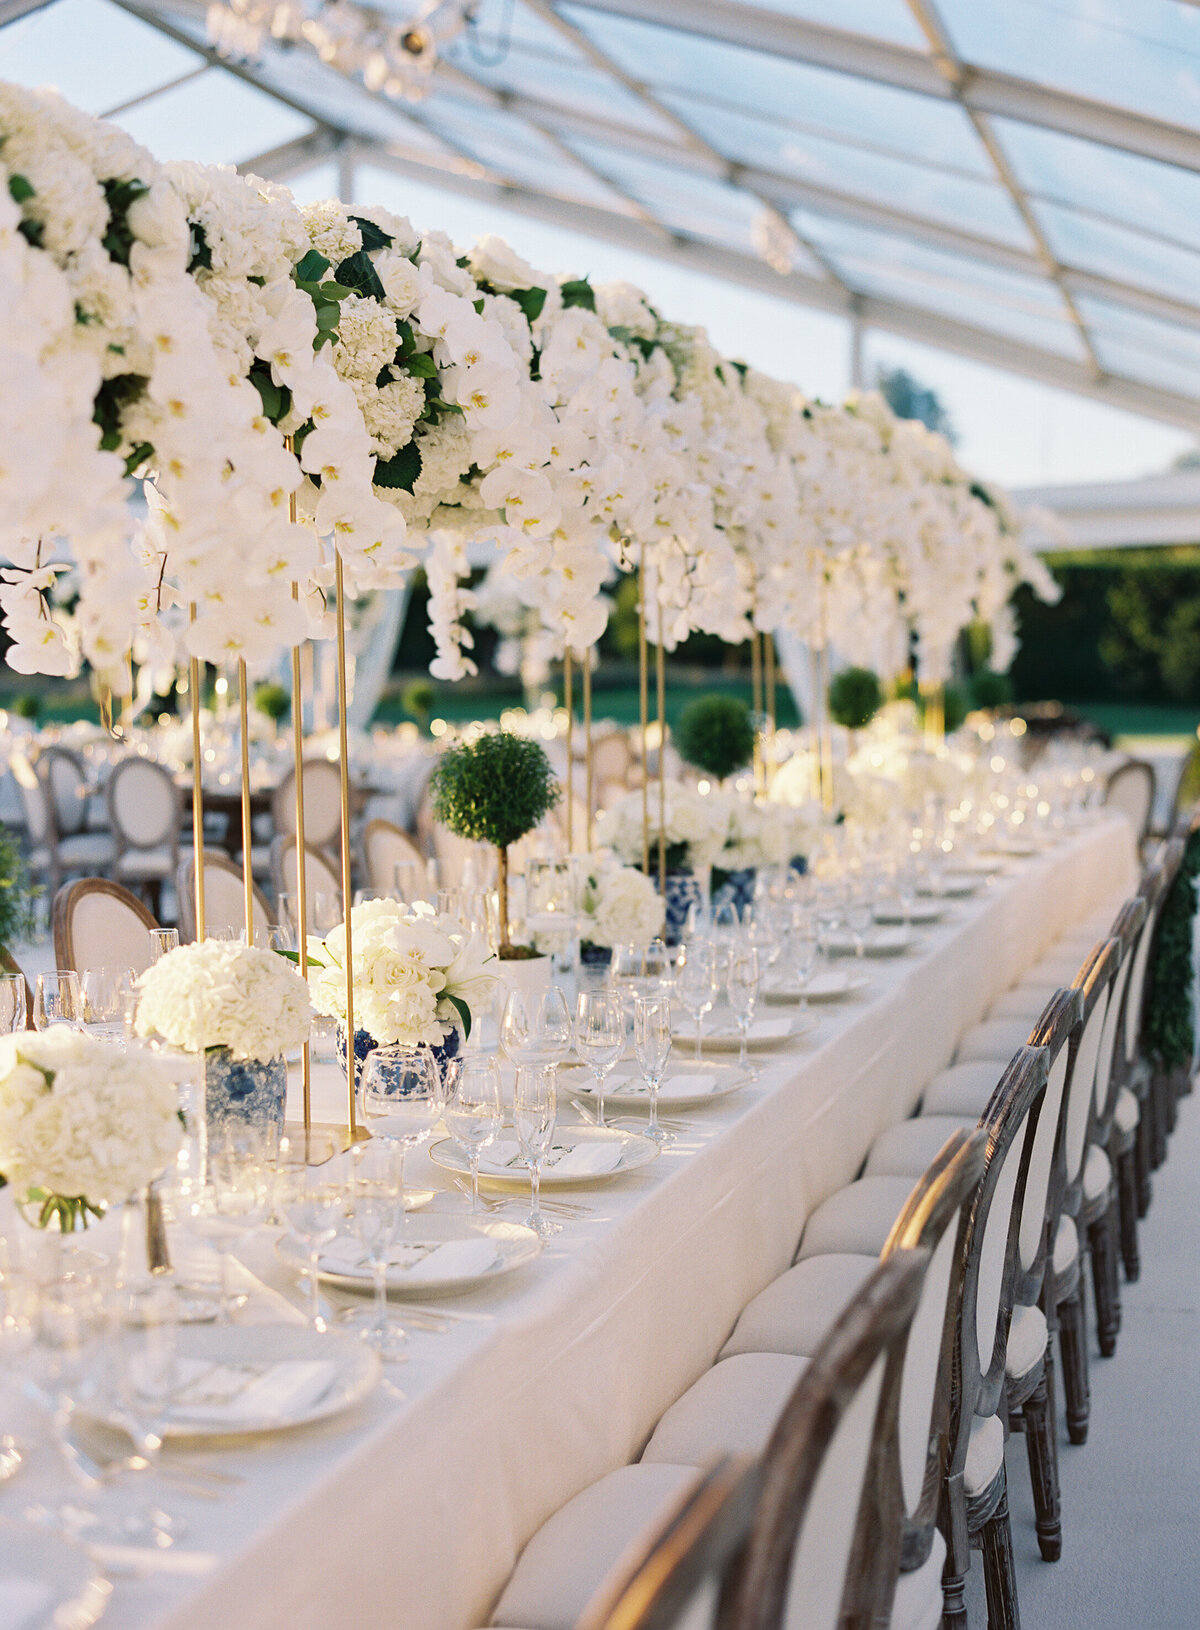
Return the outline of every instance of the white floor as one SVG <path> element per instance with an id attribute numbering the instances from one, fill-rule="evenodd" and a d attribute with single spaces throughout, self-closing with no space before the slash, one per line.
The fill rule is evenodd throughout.
<path id="1" fill-rule="evenodd" d="M 1139 1282 L 1123 1287 L 1121 1330 L 1115 1357 L 1105 1360 L 1092 1346 L 1090 1435 L 1086 1445 L 1073 1448 L 1059 1430 L 1064 1539 L 1062 1560 L 1050 1566 L 1041 1561 L 1037 1547 L 1024 1440 L 1014 1436 L 1008 1450 L 1008 1476 L 1023 1630 L 1193 1630 L 1200 1625 L 1200 1103 L 1200 1091 L 1183 1101 L 1165 1165 L 1155 1174 L 1153 1202 L 1140 1234 L 1142 1270 Z M 970 1605 L 973 1626 L 986 1624 L 979 1557 L 974 1553 Z"/>

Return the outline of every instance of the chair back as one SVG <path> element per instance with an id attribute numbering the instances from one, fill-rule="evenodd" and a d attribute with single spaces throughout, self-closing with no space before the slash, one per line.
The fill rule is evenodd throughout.
<path id="1" fill-rule="evenodd" d="M 1120 1084 L 1124 1084 L 1133 1071 L 1139 1052 L 1151 950 L 1161 912 L 1182 860 L 1185 844 L 1183 839 L 1174 836 L 1164 845 L 1159 859 L 1143 873 L 1138 892 L 1146 900 L 1147 914 L 1134 953 L 1124 1012 L 1121 1019 L 1123 1051 Z"/>
<path id="2" fill-rule="evenodd" d="M 1153 766 L 1144 760 L 1130 760 L 1117 768 L 1109 778 L 1104 793 L 1104 803 L 1120 811 L 1128 817 L 1139 843 L 1143 841 L 1147 833 L 1153 808 L 1156 786 L 1156 778 Z"/>
<path id="3" fill-rule="evenodd" d="M 81 832 L 87 827 L 90 792 L 84 763 L 78 754 L 67 748 L 55 745 L 43 749 L 38 760 L 38 773 L 49 792 L 56 832 L 59 838 Z"/>
<path id="4" fill-rule="evenodd" d="M 57 838 L 50 792 L 27 755 L 19 750 L 11 754 L 10 765 L 19 793 L 29 840 L 31 847 L 54 846 Z"/>
<path id="5" fill-rule="evenodd" d="M 1074 983 L 1080 997 L 1080 1021 L 1072 1041 L 1063 1112 L 1063 1129 L 1051 1218 L 1052 1230 L 1057 1228 L 1058 1218 L 1064 1208 L 1072 1217 L 1078 1213 L 1082 1189 L 1082 1178 L 1094 1115 L 1099 1065 L 1106 1032 L 1112 1045 L 1108 1019 L 1124 959 L 1124 945 L 1119 937 L 1099 942 L 1087 956 Z"/>
<path id="6" fill-rule="evenodd" d="M 114 766 L 105 787 L 105 797 L 111 824 L 120 852 L 167 848 L 178 849 L 182 812 L 181 793 L 170 772 L 155 760 L 133 755 Z"/>
<path id="7" fill-rule="evenodd" d="M 119 966 L 132 968 L 140 975 L 150 964 L 149 932 L 160 926 L 149 910 L 129 891 L 108 879 L 84 878 L 64 885 L 55 895 L 52 915 L 56 968 L 72 968 L 81 973 L 89 967 Z"/>
<path id="8" fill-rule="evenodd" d="M 700 1593 L 717 1587 L 730 1561 L 747 1538 L 761 1481 L 760 1463 L 727 1456 L 708 1469 L 699 1472 L 672 1503 L 652 1534 L 640 1538 L 616 1566 L 614 1581 L 606 1583 L 577 1620 L 574 1630 L 670 1630 L 699 1605 Z"/>
<path id="9" fill-rule="evenodd" d="M 341 819 L 341 793 L 339 765 L 326 759 L 305 759 L 302 766 L 306 845 L 330 850 L 340 841 Z M 276 836 L 295 836 L 296 782 L 293 768 L 272 794 L 271 814 Z"/>
<path id="10" fill-rule="evenodd" d="M 593 780 L 596 789 L 608 783 L 617 784 L 624 790 L 629 780 L 632 757 L 627 737 L 623 731 L 616 730 L 595 739 L 592 752 Z"/>
<path id="11" fill-rule="evenodd" d="M 888 1622 L 899 1564 L 901 1495 L 897 1445 L 899 1404 L 905 1348 L 930 1258 L 923 1250 L 895 1250 L 878 1268 L 839 1318 L 810 1361 L 779 1418 L 763 1457 L 761 1493 L 748 1543 L 727 1574 L 718 1605 L 717 1630 L 780 1630 L 786 1619 L 814 1630 L 861 1630 Z"/>
<path id="12" fill-rule="evenodd" d="M 1146 926 L 1148 915 L 1146 899 L 1138 895 L 1123 906 L 1113 926 L 1112 936 L 1118 945 L 1119 966 L 1112 987 L 1097 1061 L 1092 1120 L 1089 1132 L 1089 1141 L 1097 1141 L 1100 1127 L 1109 1120 L 1125 1075 L 1124 1023 L 1129 989 L 1138 947 Z"/>
<path id="13" fill-rule="evenodd" d="M 315 930 L 318 895 L 335 896 L 340 912 L 342 899 L 342 883 L 340 873 L 326 854 L 308 844 L 305 855 L 306 900 L 309 933 Z M 298 894 L 299 870 L 295 837 L 277 836 L 271 845 L 271 870 L 277 896 L 283 894 L 294 896 Z"/>
<path id="14" fill-rule="evenodd" d="M 383 819 L 373 819 L 366 824 L 363 835 L 363 844 L 368 885 L 373 891 L 390 895 L 396 893 L 396 865 L 402 862 L 412 862 L 424 869 L 426 859 L 411 837 L 395 824 Z"/>
<path id="15" fill-rule="evenodd" d="M 219 929 L 232 928 L 240 934 L 245 928 L 244 884 L 242 870 L 221 851 L 204 850 L 205 931 L 208 935 Z M 195 858 L 190 854 L 180 865 L 177 872 L 177 893 L 181 938 L 185 943 L 197 937 L 195 890 Z M 256 944 L 274 920 L 266 898 L 257 885 L 253 885 L 253 922 Z"/>
<path id="16" fill-rule="evenodd" d="M 4 946 L 0 946 L 0 972 L 8 976 L 20 978 L 24 982 L 25 1000 L 25 1027 L 27 1031 L 35 1029 L 33 1014 L 33 998 L 27 977 L 20 966 Z"/>
<path id="17" fill-rule="evenodd" d="M 1018 1222 L 1012 1293 L 1012 1305 L 1034 1305 L 1039 1299 L 1050 1245 L 1050 1218 L 1061 1198 L 1061 1183 L 1054 1184 L 1056 1163 L 1061 1167 L 1061 1133 L 1065 1107 L 1072 1038 L 1078 1034 L 1082 1004 L 1081 993 L 1074 988 L 1056 991 L 1030 1033 L 1029 1044 L 1044 1053 L 1047 1069 L 1047 1081 L 1037 1120 L 1031 1134 L 1026 1177 L 1017 1201 Z"/>

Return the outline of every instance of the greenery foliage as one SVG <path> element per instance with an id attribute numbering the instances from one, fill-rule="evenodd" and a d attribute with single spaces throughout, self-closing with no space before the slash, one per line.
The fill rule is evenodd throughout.
<path id="1" fill-rule="evenodd" d="M 946 684 L 943 688 L 943 712 L 944 728 L 947 735 L 951 734 L 961 726 L 969 710 L 969 699 L 964 689 L 957 684 Z"/>
<path id="2" fill-rule="evenodd" d="M 1195 1042 L 1192 1009 L 1193 964 L 1193 920 L 1197 907 L 1197 877 L 1200 873 L 1200 830 L 1190 833 L 1182 864 L 1160 913 L 1150 958 L 1144 1028 L 1145 1049 L 1161 1069 L 1170 1070 L 1190 1064 Z"/>
<path id="3" fill-rule="evenodd" d="M 42 709 L 42 699 L 38 694 L 30 692 L 22 692 L 13 699 L 10 710 L 19 717 L 35 723 L 40 716 Z"/>
<path id="4" fill-rule="evenodd" d="M 996 673 L 988 669 L 982 669 L 972 675 L 969 684 L 971 700 L 973 708 L 987 710 L 1003 706 L 1012 700 L 1013 690 L 1012 683 L 1007 675 Z"/>
<path id="5" fill-rule="evenodd" d="M 851 666 L 839 671 L 830 682 L 828 698 L 830 715 L 835 722 L 851 730 L 865 728 L 883 704 L 883 693 L 877 675 L 869 669 Z"/>
<path id="6" fill-rule="evenodd" d="M 737 698 L 716 694 L 698 697 L 682 711 L 675 734 L 675 744 L 682 758 L 688 763 L 721 781 L 747 765 L 754 755 L 755 731 L 749 708 Z"/>
<path id="7" fill-rule="evenodd" d="M 426 678 L 411 680 L 401 691 L 401 703 L 405 711 L 419 724 L 423 727 L 427 726 L 436 698 L 436 690 L 432 681 Z"/>
<path id="8" fill-rule="evenodd" d="M 0 825 L 0 946 L 9 946 L 21 939 L 30 937 L 34 931 L 33 894 L 30 886 L 28 869 L 17 839 L 8 827 Z"/>
<path id="9" fill-rule="evenodd" d="M 895 413 L 902 418 L 919 420 L 932 430 L 941 433 L 953 447 L 958 439 L 952 420 L 935 390 L 922 384 L 902 368 L 889 369 L 881 366 L 876 373 L 877 387 Z"/>
<path id="10" fill-rule="evenodd" d="M 257 710 L 276 724 L 289 713 L 290 707 L 290 695 L 286 688 L 277 683 L 266 683 L 259 686 L 254 693 L 254 704 Z"/>
<path id="11" fill-rule="evenodd" d="M 530 832 L 560 800 L 561 792 L 546 753 L 537 741 L 503 731 L 481 735 L 473 742 L 456 745 L 444 753 L 430 782 L 434 818 L 458 836 L 504 849 Z"/>

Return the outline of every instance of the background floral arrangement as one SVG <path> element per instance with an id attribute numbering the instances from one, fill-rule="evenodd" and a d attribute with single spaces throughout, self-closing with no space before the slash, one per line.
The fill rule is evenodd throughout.
<path id="1" fill-rule="evenodd" d="M 664 904 L 652 880 L 635 867 L 597 861 L 588 871 L 580 899 L 581 915 L 580 938 L 583 943 L 608 948 L 623 944 L 644 946 L 662 933 L 665 919 Z"/>
<path id="2" fill-rule="evenodd" d="M 144 1036 L 158 1035 L 175 1047 L 198 1053 L 217 1047 L 227 1048 L 237 1060 L 269 1061 L 301 1046 L 308 1036 L 311 1015 L 308 988 L 289 960 L 262 948 L 220 941 L 205 941 L 178 947 L 154 963 L 138 980 L 137 1034 Z"/>
<path id="3" fill-rule="evenodd" d="M 666 862 L 668 869 L 698 869 L 713 864 L 725 844 L 730 817 L 726 801 L 718 796 L 702 795 L 681 783 L 668 779 L 665 784 L 665 817 L 661 824 L 666 840 Z M 643 838 L 643 803 L 640 789 L 617 800 L 603 816 L 598 833 L 625 864 L 641 866 Z M 655 865 L 660 824 L 658 790 L 654 788 L 648 801 L 652 869 Z"/>

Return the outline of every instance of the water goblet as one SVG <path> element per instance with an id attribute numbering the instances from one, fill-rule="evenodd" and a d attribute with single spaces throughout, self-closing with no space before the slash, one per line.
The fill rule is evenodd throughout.
<path id="1" fill-rule="evenodd" d="M 180 943 L 179 932 L 177 928 L 160 928 L 149 930 L 150 963 L 155 963 L 162 957 L 178 947 Z"/>
<path id="2" fill-rule="evenodd" d="M 375 1138 L 385 1140 L 398 1149 L 401 1208 L 403 1213 L 403 1156 L 408 1149 L 418 1147 L 431 1139 L 442 1104 L 442 1084 L 437 1062 L 428 1046 L 391 1045 L 371 1050 L 363 1065 L 358 1088 L 358 1105 L 360 1122 Z"/>
<path id="3" fill-rule="evenodd" d="M 647 1089 L 650 1105 L 650 1116 L 645 1135 L 649 1140 L 661 1146 L 673 1141 L 672 1135 L 661 1129 L 658 1120 L 658 1093 L 672 1047 L 670 997 L 660 994 L 636 999 L 634 1014 L 634 1034 L 635 1052 Z"/>
<path id="4" fill-rule="evenodd" d="M 857 882 L 848 889 L 845 902 L 845 915 L 846 925 L 854 941 L 854 951 L 856 959 L 861 961 L 865 953 L 866 938 L 874 923 L 874 910 L 870 891 L 865 882 Z"/>
<path id="5" fill-rule="evenodd" d="M 342 1321 L 352 1327 L 387 1363 L 402 1361 L 408 1336 L 391 1311 L 386 1297 L 389 1256 L 403 1228 L 404 1212 L 403 1157 L 404 1145 L 391 1139 L 376 1137 L 355 1146 L 353 1154 L 353 1180 L 349 1195 L 350 1217 L 354 1231 L 367 1255 L 372 1270 L 373 1304 L 369 1310 L 350 1310 Z"/>
<path id="6" fill-rule="evenodd" d="M 695 1057 L 698 1061 L 702 1055 L 702 1019 L 714 1006 L 718 988 L 717 967 L 714 947 L 706 941 L 694 940 L 691 944 L 681 949 L 678 965 L 678 990 L 683 1006 L 695 1022 Z"/>
<path id="7" fill-rule="evenodd" d="M 747 1053 L 749 1032 L 757 1004 L 759 989 L 759 958 L 756 946 L 744 944 L 733 947 L 731 952 L 726 983 L 729 1004 L 734 1014 L 739 1034 L 738 1067 L 756 1077 L 757 1072 L 750 1069 Z"/>
<path id="8" fill-rule="evenodd" d="M 306 1160 L 288 1160 L 286 1165 L 277 1166 L 274 1188 L 274 1210 L 305 1252 L 308 1300 L 307 1319 L 310 1327 L 320 1332 L 326 1331 L 327 1323 L 322 1313 L 319 1294 L 320 1251 L 336 1238 L 346 1210 L 345 1191 L 318 1166 L 310 1166 Z"/>
<path id="9" fill-rule="evenodd" d="M 531 1212 L 526 1224 L 544 1240 L 561 1231 L 561 1225 L 548 1219 L 540 1210 L 540 1184 L 542 1167 L 551 1149 L 556 1125 L 556 1093 L 553 1067 L 518 1066 L 514 1090 L 514 1124 L 520 1148 L 529 1169 L 531 1181 Z"/>
<path id="10" fill-rule="evenodd" d="M 115 1371 L 113 1397 L 116 1418 L 130 1435 L 139 1457 L 138 1472 L 154 1473 L 161 1452 L 172 1405 L 178 1396 L 183 1382 L 178 1350 L 179 1299 L 167 1284 L 144 1284 L 120 1287 L 111 1297 L 109 1335 Z M 118 1533 L 123 1540 L 163 1546 L 182 1525 L 158 1507 L 128 1514 L 119 1520 Z"/>
<path id="11" fill-rule="evenodd" d="M 508 1058 L 518 1066 L 556 1066 L 568 1054 L 572 1039 L 572 1025 L 564 994 L 557 986 L 537 991 L 514 990 L 508 995 L 501 1023 L 500 1041 Z"/>
<path id="12" fill-rule="evenodd" d="M 496 1141 L 502 1126 L 500 1070 L 496 1059 L 489 1055 L 470 1055 L 460 1061 L 452 1089 L 445 1100 L 444 1117 L 448 1131 L 462 1149 L 469 1163 L 471 1176 L 471 1211 L 475 1215 L 481 1211 L 479 1192 L 479 1161 L 484 1150 Z"/>
<path id="13" fill-rule="evenodd" d="M 213 1242 L 220 1260 L 220 1306 L 218 1323 L 231 1323 L 236 1299 L 230 1283 L 230 1257 L 239 1242 L 265 1221 L 270 1209 L 274 1176 L 263 1138 L 249 1127 L 209 1128 L 207 1156 L 207 1184 L 192 1218 L 196 1231 Z"/>
<path id="14" fill-rule="evenodd" d="M 0 975 L 0 1033 L 22 1033 L 27 1027 L 27 989 L 24 975 Z"/>
<path id="15" fill-rule="evenodd" d="M 34 1024 L 37 1031 L 44 1031 L 54 1026 L 65 1025 L 75 1029 L 80 1027 L 82 1015 L 82 1003 L 79 976 L 75 970 L 60 969 L 37 974 L 34 996 Z"/>
<path id="16" fill-rule="evenodd" d="M 137 978 L 133 968 L 105 966 L 84 970 L 81 982 L 81 1015 L 84 1028 L 91 1034 L 105 1038 L 119 1038 L 122 1034 L 127 995 Z"/>
<path id="17" fill-rule="evenodd" d="M 808 993 L 807 988 L 815 967 L 818 951 L 818 940 L 817 927 L 811 912 L 802 906 L 797 906 L 794 911 L 788 933 L 788 951 L 798 981 L 801 1015 L 806 1014 L 808 1007 Z"/>
<path id="18" fill-rule="evenodd" d="M 615 991 L 581 991 L 578 996 L 575 1030 L 576 1050 L 586 1063 L 594 1078 L 598 1126 L 604 1126 L 605 1082 L 620 1057 L 625 1041 L 625 1024 L 621 998 Z"/>

